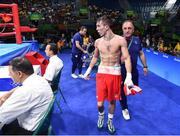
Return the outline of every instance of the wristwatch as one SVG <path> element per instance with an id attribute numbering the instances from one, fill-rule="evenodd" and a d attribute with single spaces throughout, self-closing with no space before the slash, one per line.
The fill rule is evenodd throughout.
<path id="1" fill-rule="evenodd" d="M 143 68 L 148 68 L 148 66 L 144 66 Z"/>

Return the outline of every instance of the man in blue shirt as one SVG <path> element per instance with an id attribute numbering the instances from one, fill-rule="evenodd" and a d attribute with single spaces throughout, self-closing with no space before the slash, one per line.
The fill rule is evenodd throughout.
<path id="1" fill-rule="evenodd" d="M 82 71 L 82 67 L 83 63 L 81 58 L 83 53 L 87 53 L 87 51 L 83 49 L 82 44 L 83 46 L 83 37 L 86 33 L 87 32 L 87 28 L 85 26 L 81 26 L 80 31 L 76 33 L 73 37 L 72 50 L 72 72 L 71 76 L 74 78 L 79 78 L 77 77 L 83 78 Z M 75 72 L 78 67 L 79 72 L 79 76 L 76 75 Z"/>
<path id="2" fill-rule="evenodd" d="M 138 82 L 139 76 L 137 68 L 137 63 L 138 57 L 139 57 L 143 66 L 144 75 L 146 75 L 148 71 L 147 66 L 146 59 L 143 51 L 142 50 L 141 42 L 139 38 L 140 37 L 133 36 L 134 28 L 133 22 L 129 20 L 126 20 L 122 25 L 123 35 L 126 39 L 128 44 L 128 50 L 131 58 L 132 72 L 132 80 L 134 84 L 138 86 Z M 128 110 L 127 99 L 124 92 L 125 91 L 120 91 L 123 93 L 121 94 L 122 100 L 121 99 L 120 102 L 122 109 L 122 113 L 125 120 L 129 120 L 130 118 L 129 112 Z M 124 82 L 126 75 L 126 71 L 124 63 L 122 58 L 121 62 L 122 60 L 121 70 L 122 78 L 123 82 Z M 122 83 L 121 88 L 123 90 L 124 86 L 124 83 Z"/>

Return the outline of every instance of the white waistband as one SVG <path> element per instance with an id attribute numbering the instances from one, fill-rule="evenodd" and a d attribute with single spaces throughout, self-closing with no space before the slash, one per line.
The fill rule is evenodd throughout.
<path id="1" fill-rule="evenodd" d="M 99 66 L 98 69 L 98 73 L 108 74 L 117 75 L 121 75 L 121 67 L 119 66 Z"/>

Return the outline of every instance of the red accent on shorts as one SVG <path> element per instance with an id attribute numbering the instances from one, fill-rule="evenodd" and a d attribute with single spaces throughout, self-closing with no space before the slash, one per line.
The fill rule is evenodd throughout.
<path id="1" fill-rule="evenodd" d="M 115 75 L 105 74 L 97 73 L 96 76 L 96 95 L 98 102 L 101 101 L 101 102 L 105 100 L 106 98 L 109 101 L 116 100 L 120 100 L 121 98 L 120 94 L 121 92 L 121 82 L 122 80 L 121 75 Z"/>

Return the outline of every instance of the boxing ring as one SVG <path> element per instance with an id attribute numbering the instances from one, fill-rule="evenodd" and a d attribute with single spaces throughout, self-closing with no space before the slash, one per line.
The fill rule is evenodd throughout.
<path id="1" fill-rule="evenodd" d="M 37 28 L 31 28 L 27 26 L 21 26 L 20 23 L 18 11 L 18 5 L 16 4 L 0 4 L 0 8 L 12 9 L 12 13 L 0 13 L 0 17 L 2 18 L 3 22 L 4 23 L 0 23 L 0 28 L 4 28 L 0 31 L 0 37 L 14 36 L 13 35 L 16 37 L 16 42 L 17 44 L 21 44 L 22 42 L 22 32 L 33 32 L 37 31 Z M 7 31 L 9 32 L 4 31 L 7 29 L 5 28 L 12 28 L 12 30 L 11 32 Z"/>
<path id="2" fill-rule="evenodd" d="M 16 43 L 12 44 L 10 44 L 0 43 L 0 65 L 7 65 L 9 61 L 10 60 L 15 57 L 20 56 L 24 56 L 27 52 L 32 51 L 38 51 L 38 42 L 34 40 L 32 41 L 22 41 L 22 33 L 25 32 L 29 32 L 33 33 L 33 32 L 37 31 L 37 28 L 31 28 L 28 26 L 21 26 L 20 23 L 18 11 L 18 5 L 16 4 L 0 4 L 0 9 L 9 9 L 11 10 L 10 13 L 5 13 L 1 12 L 0 14 L 0 18 L 2 18 L 2 20 L 0 24 L 0 29 L 1 29 L 0 33 L 0 37 L 2 37 L 15 36 L 16 40 Z M 9 31 L 10 30 L 12 31 Z"/>
<path id="3" fill-rule="evenodd" d="M 37 41 L 30 41 L 28 42 L 27 40 L 27 42 L 20 44 L 22 45 L 14 44 L 0 44 L 0 66 L 5 65 L 7 65 L 9 61 L 13 59 L 15 57 L 19 56 L 23 56 L 30 51 L 36 51 L 40 50 L 38 48 L 39 45 Z"/>

